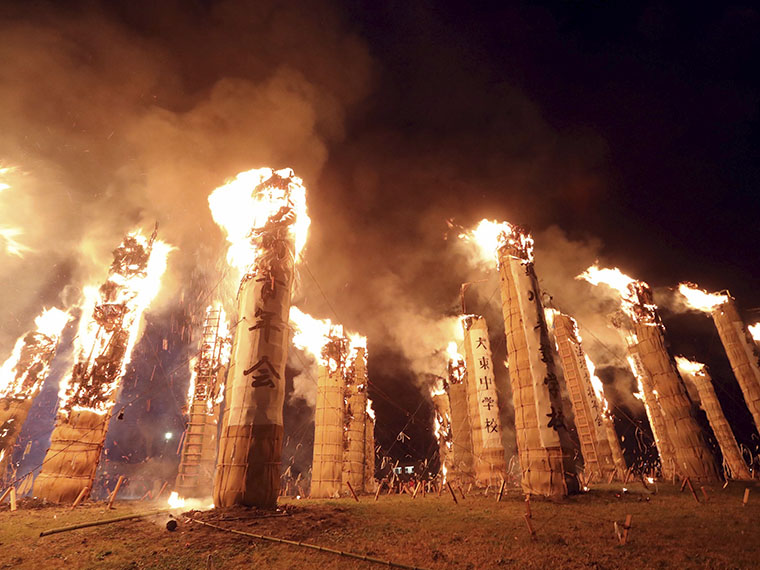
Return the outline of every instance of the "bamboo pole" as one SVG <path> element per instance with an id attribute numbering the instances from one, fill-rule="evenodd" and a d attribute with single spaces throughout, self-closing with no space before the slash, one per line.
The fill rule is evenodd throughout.
<path id="1" fill-rule="evenodd" d="M 108 504 L 108 509 L 113 509 L 113 504 L 116 498 L 118 492 L 123 482 L 124 478 L 123 476 L 119 476 L 115 487 L 113 491 L 110 496 Z"/>
<path id="2" fill-rule="evenodd" d="M 75 530 L 129 520 L 144 518 L 167 513 L 176 509 L 162 509 L 145 513 L 132 514 L 98 521 L 91 521 L 63 527 L 51 529 L 40 532 L 39 536 L 42 537 L 69 531 Z"/>
<path id="3" fill-rule="evenodd" d="M 746 506 L 748 503 L 749 498 L 750 494 L 750 489 L 748 486 L 745 490 L 742 502 L 742 506 Z"/>
<path id="4" fill-rule="evenodd" d="M 71 508 L 71 510 L 72 510 L 78 506 L 83 500 L 89 491 L 89 487 L 84 487 L 80 492 L 73 504 Z"/>
<path id="5" fill-rule="evenodd" d="M 506 483 L 506 482 L 504 479 L 501 484 L 499 492 L 497 496 L 497 502 L 500 502 L 502 498 Z"/>
<path id="6" fill-rule="evenodd" d="M 346 481 L 346 485 L 348 486 L 349 490 L 351 493 L 356 502 L 359 502 L 359 500 L 356 493 L 355 492 L 349 481 Z"/>
<path id="7" fill-rule="evenodd" d="M 631 529 L 632 515 L 627 513 L 623 527 L 622 539 L 621 540 L 621 545 L 625 545 L 627 543 L 630 527 Z"/>
<path id="8" fill-rule="evenodd" d="M 10 496 L 9 494 L 10 502 L 10 511 L 16 511 L 17 509 L 17 503 L 16 488 L 11 486 L 10 491 Z"/>
<path id="9" fill-rule="evenodd" d="M 458 501 L 450 483 L 448 481 L 446 484 L 448 488 L 455 503 L 458 504 Z"/>
<path id="10" fill-rule="evenodd" d="M 266 541 L 302 547 L 365 561 L 392 567 L 410 570 L 425 570 L 420 567 L 406 565 L 363 555 L 342 551 L 302 542 L 293 541 L 276 537 L 269 536 L 250 533 L 233 529 L 226 528 L 210 523 L 190 518 L 191 522 L 239 535 Z"/>

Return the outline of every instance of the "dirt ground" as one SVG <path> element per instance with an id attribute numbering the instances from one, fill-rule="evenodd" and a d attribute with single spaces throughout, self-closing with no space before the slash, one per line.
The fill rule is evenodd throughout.
<path id="1" fill-rule="evenodd" d="M 706 503 L 698 488 L 699 504 L 690 493 L 667 485 L 647 490 L 638 482 L 623 492 L 620 485 L 601 486 L 561 502 L 531 501 L 533 539 L 524 518 L 526 507 L 523 498 L 514 491 L 497 503 L 494 496 L 470 495 L 456 505 L 450 495 L 398 496 L 362 497 L 358 503 L 350 499 L 328 500 L 283 500 L 275 513 L 242 508 L 167 513 L 40 537 L 43 530 L 161 509 L 165 505 L 123 501 L 110 511 L 103 502 L 75 508 L 41 505 L 32 500 L 22 500 L 18 511 L 10 512 L 7 503 L 0 508 L 0 568 L 163 568 L 172 569 L 264 567 L 278 569 L 302 568 L 337 569 L 381 567 L 377 564 L 295 546 L 246 537 L 190 522 L 195 519 L 230 529 L 312 544 L 422 568 L 480 569 L 485 568 L 760 568 L 760 488 L 752 487 L 748 506 L 741 506 L 746 483 L 706 489 L 709 499 Z M 632 514 L 632 526 L 626 546 L 618 544 L 614 522 L 621 530 L 626 514 Z M 176 531 L 166 530 L 169 521 L 177 521 Z"/>

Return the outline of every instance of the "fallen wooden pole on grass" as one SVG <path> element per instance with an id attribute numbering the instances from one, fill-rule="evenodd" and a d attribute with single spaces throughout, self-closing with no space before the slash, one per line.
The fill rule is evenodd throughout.
<path id="1" fill-rule="evenodd" d="M 113 504 L 117 495 L 118 491 L 119 491 L 124 479 L 124 476 L 119 476 L 115 487 L 109 499 L 108 505 L 108 509 L 113 509 Z"/>
<path id="2" fill-rule="evenodd" d="M 96 521 L 87 522 L 74 525 L 47 530 L 40 532 L 40 537 L 85 528 L 113 523 L 123 521 L 148 517 L 168 513 L 175 509 L 163 509 L 161 510 L 153 511 L 146 513 L 142 513 L 129 515 Z"/>
<path id="3" fill-rule="evenodd" d="M 458 504 L 458 501 L 450 483 L 448 481 L 446 484 L 448 488 L 455 503 Z"/>
<path id="4" fill-rule="evenodd" d="M 71 510 L 72 510 L 78 506 L 82 501 L 89 491 L 89 487 L 84 487 L 80 492 L 73 504 L 71 508 Z"/>
<path id="5" fill-rule="evenodd" d="M 347 485 L 352 495 L 356 502 L 359 502 L 358 496 L 356 494 L 353 488 L 350 483 L 351 482 L 346 481 L 346 485 Z"/>
<path id="6" fill-rule="evenodd" d="M 238 530 L 226 528 L 213 524 L 191 518 L 189 521 L 223 531 L 248 537 L 272 542 L 292 545 L 329 553 L 392 567 L 410 570 L 426 570 L 420 567 L 402 564 L 350 552 L 337 550 L 312 544 L 269 536 L 256 534 Z"/>

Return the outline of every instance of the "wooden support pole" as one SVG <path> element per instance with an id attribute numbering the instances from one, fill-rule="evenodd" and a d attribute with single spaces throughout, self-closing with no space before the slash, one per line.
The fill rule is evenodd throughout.
<path id="1" fill-rule="evenodd" d="M 700 486 L 701 492 L 705 500 L 705 504 L 706 503 L 709 501 L 709 497 L 706 491 L 704 486 Z"/>
<path id="2" fill-rule="evenodd" d="M 524 519 L 528 528 L 531 538 L 531 540 L 535 540 L 536 536 L 535 530 L 534 529 L 532 525 L 531 518 L 528 514 L 524 514 Z"/>
<path id="3" fill-rule="evenodd" d="M 530 496 L 526 494 L 525 502 L 526 512 L 525 516 L 528 518 L 532 518 L 532 514 L 530 502 Z"/>
<path id="4" fill-rule="evenodd" d="M 455 494 L 453 489 L 450 483 L 448 481 L 446 484 L 448 488 L 455 503 L 458 504 L 458 501 Z"/>
<path id="5" fill-rule="evenodd" d="M 413 493 L 412 495 L 412 499 L 415 499 L 419 491 L 422 484 L 422 483 L 423 482 L 419 481 L 415 488 Z"/>
<path id="6" fill-rule="evenodd" d="M 611 484 L 616 474 L 616 472 L 614 469 L 610 474 L 608 478 L 607 485 Z"/>
<path id="7" fill-rule="evenodd" d="M 458 490 L 460 491 L 462 498 L 463 499 L 467 498 L 466 497 L 465 493 L 461 485 L 458 485 Z"/>
<path id="8" fill-rule="evenodd" d="M 146 500 L 147 499 L 151 499 L 152 501 L 152 492 L 151 490 L 147 490 L 145 494 L 141 497 L 140 501 Z"/>
<path id="9" fill-rule="evenodd" d="M 631 466 L 627 471 L 625 477 L 623 481 L 623 485 L 627 484 L 629 478 L 632 473 L 633 466 Z"/>
<path id="10" fill-rule="evenodd" d="M 156 496 L 156 500 L 159 500 L 161 496 L 166 489 L 168 485 L 168 481 L 164 481 L 164 482 L 157 495 Z"/>
<path id="11" fill-rule="evenodd" d="M 12 511 L 16 511 L 17 509 L 17 503 L 16 488 L 12 486 L 10 489 L 10 495 L 9 493 L 10 503 L 10 510 Z"/>
<path id="12" fill-rule="evenodd" d="M 506 483 L 505 479 L 504 481 L 503 479 L 502 481 L 499 492 L 497 496 L 497 502 L 500 502 L 502 498 Z"/>
<path id="13" fill-rule="evenodd" d="M 356 502 L 359 502 L 358 496 L 356 494 L 353 488 L 350 483 L 351 482 L 346 481 L 346 485 L 347 485 L 352 495 Z"/>
<path id="14" fill-rule="evenodd" d="M 113 509 L 113 504 L 124 479 L 124 476 L 119 476 L 115 487 L 109 499 L 108 505 L 108 509 Z"/>
<path id="15" fill-rule="evenodd" d="M 442 482 L 437 485 L 438 487 L 437 492 L 439 498 L 440 496 L 443 488 L 443 484 Z"/>
<path id="16" fill-rule="evenodd" d="M 627 514 L 624 523 L 622 537 L 621 541 L 621 545 L 625 545 L 627 542 L 629 531 L 631 527 L 632 518 L 632 514 Z"/>
<path id="17" fill-rule="evenodd" d="M 71 508 L 71 510 L 72 510 L 80 504 L 83 500 L 85 496 L 89 493 L 90 489 L 89 487 L 84 487 L 80 492 L 73 504 Z"/>
<path id="18" fill-rule="evenodd" d="M 693 487 L 689 477 L 686 477 L 685 482 L 686 480 L 687 485 L 689 488 L 692 495 L 697 503 L 700 503 L 699 499 Z"/>
<path id="19" fill-rule="evenodd" d="M 377 488 L 374 498 L 375 501 L 377 501 L 381 490 L 384 483 L 382 480 L 378 485 Z"/>
<path id="20" fill-rule="evenodd" d="M 679 490 L 679 492 L 683 492 L 683 490 L 684 490 L 688 480 L 688 478 L 687 478 L 683 480 Z"/>
<path id="21" fill-rule="evenodd" d="M 748 500 L 750 495 L 750 489 L 748 486 L 745 490 L 742 503 L 742 506 L 746 506 L 748 504 Z"/>
<path id="22" fill-rule="evenodd" d="M 10 493 L 11 488 L 14 488 L 12 487 L 13 486 L 9 487 L 0 495 L 0 502 L 1 504 Z"/>

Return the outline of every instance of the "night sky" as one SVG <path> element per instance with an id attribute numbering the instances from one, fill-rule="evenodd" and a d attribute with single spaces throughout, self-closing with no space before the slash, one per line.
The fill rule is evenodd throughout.
<path id="1" fill-rule="evenodd" d="M 307 185 L 312 227 L 295 301 L 303 309 L 369 335 L 371 383 L 378 416 L 378 443 L 395 458 L 430 456 L 431 406 L 424 395 L 426 374 L 442 374 L 445 322 L 458 313 L 461 282 L 490 279 L 470 292 L 468 307 L 488 316 L 496 362 L 505 358 L 494 272 L 474 264 L 446 220 L 468 228 L 484 217 L 530 226 L 536 238 L 538 277 L 563 310 L 577 316 L 611 395 L 635 421 L 617 425 L 629 438 L 644 413 L 624 393 L 631 384 L 599 309 L 606 301 L 600 293 L 571 279 L 596 259 L 650 283 L 657 291 L 674 351 L 710 364 L 729 417 L 736 418 L 739 439 L 748 444 L 755 437 L 713 326 L 704 316 L 684 313 L 667 290 L 686 279 L 710 290 L 729 289 L 749 323 L 760 320 L 760 268 L 754 246 L 760 241 L 760 117 L 760 11 L 746 4 L 716 3 L 675 7 L 662 3 L 557 2 L 510 3 L 370 2 L 86 2 L 49 3 L 6 1 L 0 7 L 0 163 L 18 166 L 26 175 L 0 197 L 0 225 L 21 226 L 30 251 L 22 258 L 0 257 L 0 308 L 7 326 L 0 333 L 0 346 L 6 353 L 43 305 L 75 305 L 82 284 L 101 278 L 111 251 L 126 230 L 159 221 L 163 238 L 178 247 L 143 343 L 172 335 L 171 324 L 195 311 L 196 322 L 206 298 L 235 288 L 217 289 L 225 246 L 205 204 L 209 192 L 240 171 L 261 166 L 292 167 Z M 141 344 L 128 398 L 138 398 L 140 418 L 158 417 L 156 431 L 182 430 L 176 399 L 183 397 L 187 380 L 179 366 L 195 348 L 178 340 L 165 356 L 165 390 L 147 384 L 159 353 Z M 286 434 L 308 446 L 309 407 L 292 398 L 286 411 Z M 141 388 L 152 393 L 153 413 L 139 399 Z M 288 366 L 292 378 L 305 367 L 295 355 Z M 392 443 L 402 428 L 412 440 Z"/>

